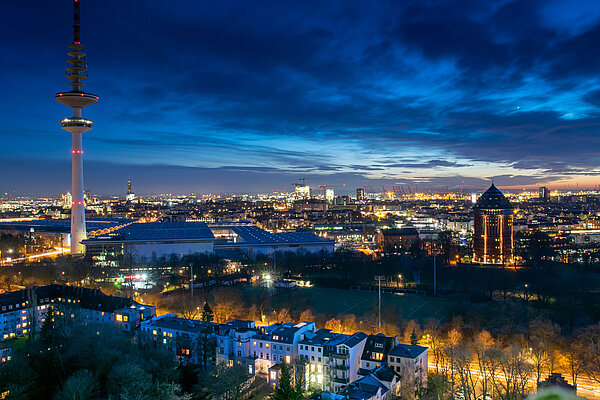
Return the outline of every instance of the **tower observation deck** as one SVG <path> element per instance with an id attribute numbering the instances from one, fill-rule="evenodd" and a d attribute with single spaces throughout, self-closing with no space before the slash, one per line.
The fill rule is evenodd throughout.
<path id="1" fill-rule="evenodd" d="M 95 104 L 100 99 L 97 95 L 84 92 L 81 87 L 85 86 L 83 82 L 88 79 L 86 54 L 81 51 L 85 48 L 80 41 L 80 35 L 79 0 L 74 0 L 73 5 L 74 9 L 73 42 L 68 46 L 71 50 L 66 54 L 71 58 L 67 60 L 66 78 L 70 80 L 71 91 L 55 93 L 55 100 L 72 108 L 72 117 L 65 118 L 60 121 L 61 127 L 72 134 L 72 178 L 71 231 L 71 240 L 70 247 L 72 255 L 83 254 L 84 248 L 81 242 L 87 238 L 86 231 L 84 190 L 83 183 L 83 159 L 82 134 L 93 128 L 93 121 L 82 117 L 82 108 Z"/>

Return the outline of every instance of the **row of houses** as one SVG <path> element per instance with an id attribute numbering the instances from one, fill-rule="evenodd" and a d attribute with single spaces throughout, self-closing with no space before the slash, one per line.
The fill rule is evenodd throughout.
<path id="1" fill-rule="evenodd" d="M 355 399 L 385 399 L 390 393 L 398 394 L 404 385 L 424 387 L 427 381 L 427 348 L 399 343 L 395 337 L 389 337 L 382 334 L 368 335 L 362 332 L 351 334 L 334 333 L 329 329 L 317 329 L 314 322 L 280 323 L 258 327 L 254 321 L 234 320 L 221 324 L 183 319 L 170 314 L 141 321 L 141 332 L 168 346 L 179 361 L 203 365 L 214 365 L 241 366 L 252 376 L 258 375 L 266 378 L 270 385 L 277 388 L 284 363 L 290 367 L 297 381 L 302 382 L 303 388 Z"/>
<path id="2" fill-rule="evenodd" d="M 156 315 L 155 307 L 137 303 L 131 299 L 106 295 L 99 290 L 63 285 L 49 285 L 0 294 L 0 361 L 10 361 L 10 339 L 27 335 L 33 329 L 40 329 L 46 317 L 49 307 L 57 314 L 73 320 L 112 324 L 125 331 L 130 332 L 142 340 L 152 340 L 162 344 L 181 364 L 194 364 L 208 368 L 221 364 L 231 367 L 242 366 L 251 377 L 262 376 L 274 387 L 278 386 L 282 367 L 285 363 L 305 389 L 321 391 L 333 400 L 344 398 L 372 400 L 385 400 L 390 393 L 399 394 L 403 385 L 424 386 L 427 381 L 427 348 L 398 343 L 398 339 L 381 334 L 371 335 L 360 332 L 349 334 L 334 333 L 329 329 L 317 329 L 314 322 L 278 323 L 267 326 L 256 326 L 254 321 L 232 320 L 224 324 L 180 318 L 175 314 Z"/>

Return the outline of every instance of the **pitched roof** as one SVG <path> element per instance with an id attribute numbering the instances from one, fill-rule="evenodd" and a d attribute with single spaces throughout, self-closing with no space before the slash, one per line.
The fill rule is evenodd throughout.
<path id="1" fill-rule="evenodd" d="M 4 312 L 13 311 L 16 309 L 24 309 L 23 304 L 34 298 L 36 299 L 37 305 L 44 304 L 54 301 L 68 302 L 68 300 L 82 308 L 99 311 L 110 312 L 136 304 L 131 298 L 118 297 L 104 294 L 100 289 L 91 289 L 82 287 L 52 284 L 49 285 L 5 293 L 0 296 L 0 306 L 19 304 L 19 307 L 9 310 L 0 311 L 0 313 Z M 29 303 L 25 306 L 29 308 Z"/>
<path id="2" fill-rule="evenodd" d="M 373 353 L 383 353 L 385 357 L 390 349 L 397 343 L 395 337 L 389 337 L 380 333 L 376 335 L 369 335 L 362 354 L 361 360 L 372 361 L 381 361 L 381 360 L 373 358 Z"/>
<path id="3" fill-rule="evenodd" d="M 499 190 L 492 184 L 488 190 L 481 195 L 475 204 L 474 209 L 512 209 L 513 207 L 509 200 L 505 197 L 503 193 Z"/>
<path id="4" fill-rule="evenodd" d="M 415 345 L 403 344 L 402 343 L 397 345 L 389 351 L 388 356 L 401 357 L 406 358 L 410 358 L 414 359 L 420 355 L 424 352 L 429 348 Z"/>

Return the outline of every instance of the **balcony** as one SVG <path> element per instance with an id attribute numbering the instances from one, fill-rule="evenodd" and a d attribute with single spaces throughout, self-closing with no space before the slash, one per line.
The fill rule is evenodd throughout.
<path id="1" fill-rule="evenodd" d="M 348 354 L 333 353 L 333 352 L 329 354 L 329 357 L 333 358 L 342 359 L 346 359 L 348 358 Z"/>
<path id="2" fill-rule="evenodd" d="M 348 378 L 342 378 L 335 376 L 334 376 L 333 380 L 335 383 L 346 384 L 348 383 Z"/>

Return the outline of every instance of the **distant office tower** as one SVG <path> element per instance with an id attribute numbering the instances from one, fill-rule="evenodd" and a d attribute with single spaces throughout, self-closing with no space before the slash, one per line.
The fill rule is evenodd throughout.
<path id="1" fill-rule="evenodd" d="M 132 190 L 131 182 L 132 181 L 128 180 L 128 187 L 126 197 L 126 201 L 131 201 L 135 200 L 135 195 L 133 191 Z"/>
<path id="2" fill-rule="evenodd" d="M 74 22 L 73 26 L 74 34 L 73 42 L 68 47 L 72 50 L 66 54 L 72 58 L 67 60 L 68 65 L 66 77 L 72 81 L 68 84 L 73 88 L 68 92 L 60 92 L 55 94 L 55 100 L 72 108 L 73 116 L 61 120 L 61 127 L 72 134 L 72 178 L 71 235 L 71 254 L 80 254 L 84 252 L 84 247 L 81 242 L 86 238 L 85 207 L 83 184 L 83 168 L 82 161 L 83 157 L 82 140 L 82 134 L 92 128 L 94 122 L 82 117 L 81 109 L 94 104 L 98 101 L 99 97 L 82 91 L 82 87 L 86 86 L 81 82 L 88 79 L 86 54 L 81 51 L 85 48 L 80 42 L 79 5 L 79 0 L 74 0 Z"/>
<path id="3" fill-rule="evenodd" d="M 296 198 L 301 199 L 307 199 L 312 197 L 312 192 L 310 186 L 303 184 L 297 184 L 295 188 L 295 192 Z"/>
<path id="4" fill-rule="evenodd" d="M 334 189 L 326 189 L 325 192 L 325 197 L 328 202 L 333 202 L 334 198 L 335 198 L 335 194 Z"/>
<path id="5" fill-rule="evenodd" d="M 474 234 L 473 238 L 474 254 L 474 261 L 479 263 L 492 264 L 509 264 L 513 262 L 513 207 L 507 198 L 492 184 L 490 188 L 480 197 L 474 207 Z"/>
<path id="6" fill-rule="evenodd" d="M 547 202 L 549 201 L 550 197 L 550 192 L 548 188 L 549 187 L 540 187 L 539 190 L 539 199 L 546 203 Z"/>
<path id="7" fill-rule="evenodd" d="M 356 197 L 358 201 L 364 201 L 365 197 L 365 195 L 364 188 L 357 188 L 356 191 Z"/>

